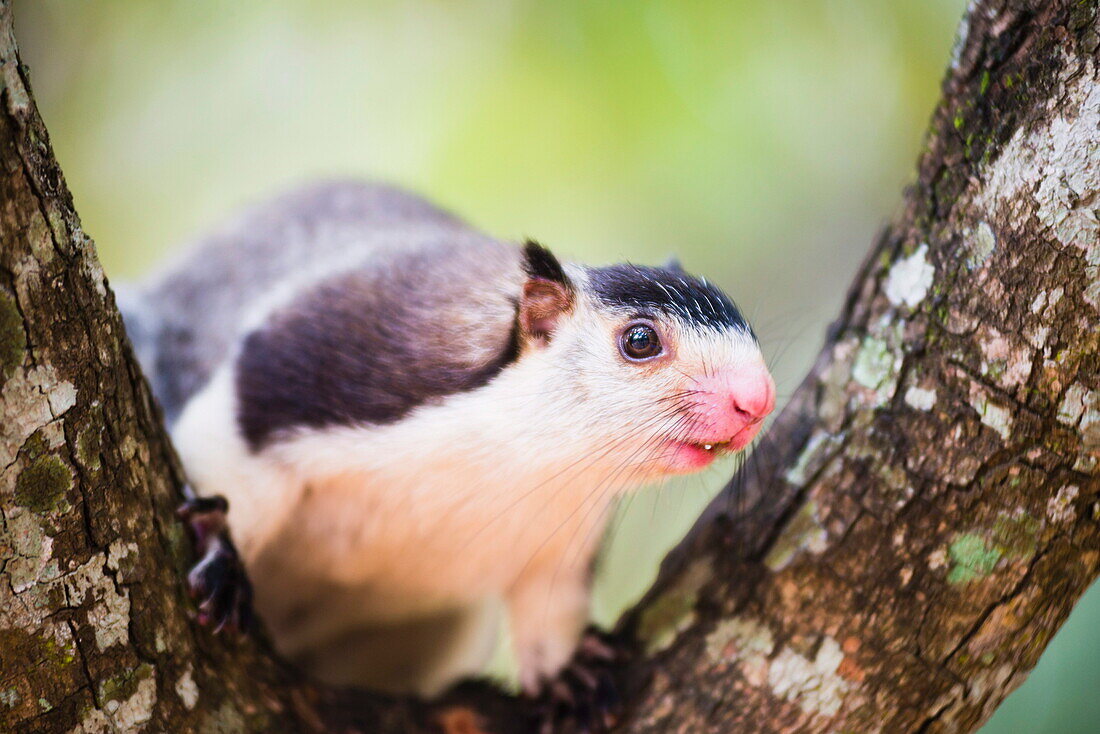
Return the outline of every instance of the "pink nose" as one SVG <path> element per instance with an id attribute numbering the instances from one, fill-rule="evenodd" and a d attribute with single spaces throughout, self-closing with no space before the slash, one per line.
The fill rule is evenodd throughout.
<path id="1" fill-rule="evenodd" d="M 734 436 L 747 427 L 762 422 L 775 407 L 775 388 L 773 379 L 762 362 L 723 369 L 695 380 L 702 393 L 696 397 L 696 404 L 706 416 L 704 422 L 707 426 L 704 431 L 719 437 Z"/>
<path id="2" fill-rule="evenodd" d="M 775 404 L 775 389 L 774 382 L 767 370 L 752 370 L 742 374 L 731 375 L 728 386 L 732 410 L 749 423 L 756 423 L 761 421 L 771 413 Z"/>

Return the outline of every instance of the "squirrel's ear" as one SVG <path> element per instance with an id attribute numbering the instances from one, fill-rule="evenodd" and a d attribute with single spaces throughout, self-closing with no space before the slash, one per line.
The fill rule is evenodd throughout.
<path id="1" fill-rule="evenodd" d="M 539 344 L 547 344 L 561 317 L 573 309 L 575 292 L 559 261 L 550 251 L 533 241 L 527 241 L 523 249 L 523 268 L 527 278 L 524 284 L 519 304 L 518 317 L 520 330 L 525 340 Z"/>
<path id="2" fill-rule="evenodd" d="M 668 258 L 662 267 L 667 270 L 680 275 L 685 275 L 687 274 L 677 256 L 673 255 Z"/>

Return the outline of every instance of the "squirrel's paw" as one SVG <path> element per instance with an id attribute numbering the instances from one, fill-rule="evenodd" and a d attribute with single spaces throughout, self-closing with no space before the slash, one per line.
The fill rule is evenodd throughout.
<path id="1" fill-rule="evenodd" d="M 177 509 L 177 515 L 187 523 L 193 535 L 200 558 L 188 573 L 187 582 L 190 594 L 198 603 L 198 619 L 200 624 L 213 626 L 216 634 L 224 629 L 242 633 L 247 632 L 252 622 L 252 589 L 237 551 L 229 537 L 225 521 L 228 503 L 222 496 L 190 499 Z"/>
<path id="2" fill-rule="evenodd" d="M 539 696 L 536 708 L 537 730 L 540 734 L 553 734 L 569 731 L 579 734 L 594 734 L 608 730 L 616 723 L 621 711 L 621 702 L 610 669 L 616 655 L 607 635 L 591 627 L 585 634 L 571 662 L 564 667 L 556 678 L 545 683 Z"/>

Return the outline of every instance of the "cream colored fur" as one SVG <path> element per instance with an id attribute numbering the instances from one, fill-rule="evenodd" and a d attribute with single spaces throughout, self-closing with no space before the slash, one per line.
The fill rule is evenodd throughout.
<path id="1" fill-rule="evenodd" d="M 173 432 L 183 461 L 200 494 L 223 494 L 230 502 L 229 524 L 256 586 L 258 610 L 282 652 L 324 677 L 346 683 L 408 685 L 399 677 L 381 681 L 375 673 L 381 659 L 353 639 L 356 630 L 449 616 L 456 632 L 428 670 L 418 670 L 415 688 L 429 694 L 484 665 L 495 627 L 490 610 L 497 599 L 505 601 L 523 688 L 534 691 L 570 659 L 587 616 L 591 564 L 615 497 L 659 476 L 660 439 L 687 427 L 673 397 L 712 365 L 762 361 L 754 340 L 741 333 L 677 331 L 673 321 L 661 324 L 668 347 L 676 351 L 674 369 L 629 364 L 618 355 L 615 336 L 627 315 L 604 312 L 585 299 L 583 270 L 568 268 L 581 289 L 573 312 L 562 319 L 548 346 L 528 345 L 518 360 L 483 387 L 417 409 L 396 424 L 300 431 L 253 455 L 237 432 L 231 369 L 225 364 L 187 407 Z"/>

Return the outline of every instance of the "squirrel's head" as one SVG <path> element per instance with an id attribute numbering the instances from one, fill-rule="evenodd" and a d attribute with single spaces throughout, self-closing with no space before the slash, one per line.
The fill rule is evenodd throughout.
<path id="1" fill-rule="evenodd" d="M 570 401 L 585 416 L 580 429 L 596 450 L 631 458 L 622 471 L 631 473 L 627 483 L 703 469 L 722 453 L 738 452 L 750 443 L 775 405 L 775 386 L 752 330 L 729 296 L 705 280 L 688 275 L 675 263 L 661 268 L 623 265 L 595 268 L 562 265 L 548 250 L 533 242 L 524 248 L 525 283 L 519 306 L 519 327 L 523 359 L 536 356 L 552 369 L 548 397 Z"/>

